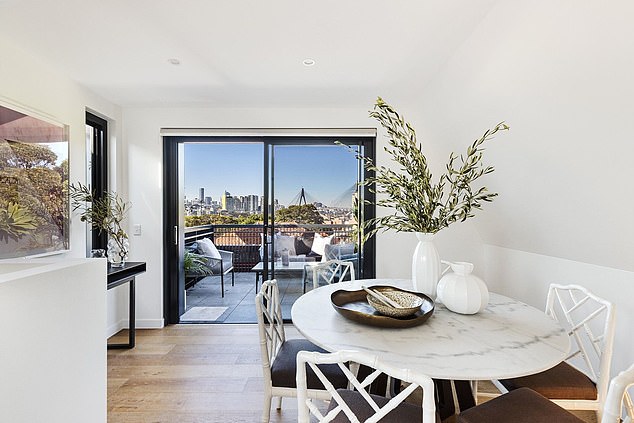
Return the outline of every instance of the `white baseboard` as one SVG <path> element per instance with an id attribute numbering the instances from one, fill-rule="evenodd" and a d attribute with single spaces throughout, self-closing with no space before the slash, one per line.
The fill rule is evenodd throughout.
<path id="1" fill-rule="evenodd" d="M 121 330 L 125 328 L 127 328 L 127 320 L 119 320 L 119 321 L 107 327 L 106 336 L 108 338 L 119 332 Z"/>
<path id="2" fill-rule="evenodd" d="M 159 329 L 164 327 L 164 319 L 136 319 L 136 328 L 139 329 Z M 128 321 L 126 318 L 125 323 L 125 324 L 127 328 Z"/>
<path id="3" fill-rule="evenodd" d="M 159 329 L 164 327 L 164 319 L 136 319 L 135 323 L 136 329 Z M 107 332 L 106 337 L 110 337 L 122 330 L 129 328 L 128 319 L 121 319 L 121 320 L 111 325 L 107 328 Z"/>

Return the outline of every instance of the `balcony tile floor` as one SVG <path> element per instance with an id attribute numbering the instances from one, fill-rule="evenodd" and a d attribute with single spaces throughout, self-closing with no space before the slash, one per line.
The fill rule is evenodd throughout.
<path id="1" fill-rule="evenodd" d="M 235 286 L 231 286 L 231 276 L 227 275 L 225 279 L 225 297 L 221 297 L 219 276 L 210 276 L 202 279 L 187 291 L 186 312 L 193 307 L 228 307 L 213 323 L 256 323 L 255 304 L 255 274 L 248 272 L 235 272 Z M 283 318 L 290 320 L 290 313 L 293 302 L 303 294 L 301 278 L 279 275 L 277 279 L 281 297 Z M 202 322 L 208 323 L 208 321 L 197 321 L 195 323 Z"/>

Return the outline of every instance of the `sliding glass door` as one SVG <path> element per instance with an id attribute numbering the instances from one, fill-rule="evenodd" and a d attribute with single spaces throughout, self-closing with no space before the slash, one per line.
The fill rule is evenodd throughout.
<path id="1" fill-rule="evenodd" d="M 165 236 L 164 244 L 166 320 L 171 323 L 183 321 L 225 322 L 244 323 L 255 322 L 254 296 L 263 280 L 276 278 L 281 290 L 284 318 L 290 318 L 290 309 L 295 299 L 313 287 L 310 265 L 331 259 L 352 261 L 357 278 L 374 277 L 373 243 L 361 244 L 359 222 L 373 214 L 373 209 L 361 205 L 369 193 L 357 190 L 357 184 L 366 175 L 355 153 L 373 156 L 374 152 L 374 137 L 344 137 L 339 139 L 349 147 L 335 144 L 332 137 L 284 137 L 275 136 L 249 137 L 179 136 L 165 138 Z M 184 258 L 191 259 L 192 246 L 198 247 L 206 238 L 221 252 L 232 253 L 232 271 L 221 276 L 217 272 L 195 275 L 185 267 Z"/>

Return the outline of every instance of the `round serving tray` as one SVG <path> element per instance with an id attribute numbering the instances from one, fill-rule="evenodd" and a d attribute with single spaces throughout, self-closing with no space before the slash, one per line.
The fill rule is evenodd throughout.
<path id="1" fill-rule="evenodd" d="M 434 310 L 434 301 L 424 294 L 400 289 L 390 286 L 386 286 L 378 285 L 371 288 L 381 291 L 386 291 L 393 290 L 407 292 L 416 295 L 423 299 L 423 303 L 418 311 L 412 315 L 405 317 L 397 318 L 385 316 L 378 313 L 367 301 L 367 293 L 363 290 L 356 290 L 352 291 L 342 290 L 337 290 L 331 294 L 331 302 L 333 306 L 343 317 L 362 324 L 379 327 L 400 328 L 406 328 L 416 326 L 425 322 L 432 314 Z"/>

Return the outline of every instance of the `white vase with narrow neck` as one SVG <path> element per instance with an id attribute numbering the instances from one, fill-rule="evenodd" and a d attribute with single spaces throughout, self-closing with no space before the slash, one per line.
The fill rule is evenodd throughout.
<path id="1" fill-rule="evenodd" d="M 434 300 L 436 299 L 436 294 L 437 284 L 440 276 L 441 268 L 440 258 L 433 242 L 435 234 L 427 233 L 416 233 L 418 243 L 413 254 L 412 265 L 412 275 L 414 290 L 425 294 Z"/>

